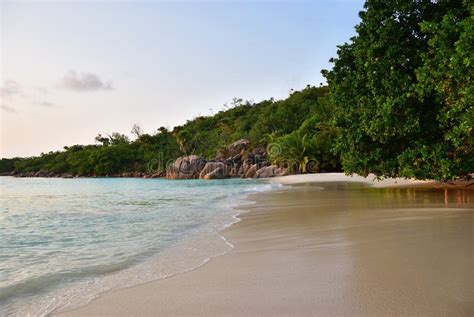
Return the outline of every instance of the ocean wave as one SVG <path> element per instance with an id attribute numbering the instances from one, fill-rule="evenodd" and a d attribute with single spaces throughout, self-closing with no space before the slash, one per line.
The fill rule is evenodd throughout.
<path id="1" fill-rule="evenodd" d="M 3 311 L 13 315 L 46 315 L 54 312 L 72 309 L 83 305 L 105 292 L 113 289 L 145 283 L 191 270 L 203 265 L 215 257 L 230 251 L 234 247 L 220 231 L 240 220 L 239 215 L 244 212 L 245 206 L 254 203 L 245 199 L 250 194 L 282 188 L 280 184 L 272 184 L 265 181 L 232 180 L 214 181 L 187 181 L 171 182 L 162 180 L 151 182 L 128 179 L 124 185 L 118 179 L 113 182 L 86 180 L 77 183 L 68 181 L 66 188 L 58 188 L 53 179 L 43 184 L 42 193 L 34 192 L 35 197 L 48 197 L 50 191 L 61 192 L 62 199 L 36 200 L 24 199 L 16 205 L 8 201 L 12 215 L 7 215 L 2 224 L 9 236 L 4 241 L 28 241 L 28 234 L 33 233 L 40 243 L 35 243 L 34 248 L 26 243 L 17 250 L 8 250 L 8 259 L 0 264 L 0 272 L 10 272 L 6 278 L 16 279 L 12 272 L 33 272 L 20 280 L 0 290 L 0 306 Z M 15 254 L 31 254 L 31 259 L 14 268 Z M 48 235 L 55 234 L 57 239 L 41 240 L 42 228 L 48 226 Z M 42 265 L 43 272 L 34 266 L 45 260 L 51 262 Z M 20 188 L 20 193 L 8 193 L 12 196 L 25 194 L 17 184 L 14 188 Z M 22 227 L 22 221 L 29 223 Z M 54 266 L 61 266 L 48 272 Z M 71 235 L 77 239 L 68 239 Z"/>

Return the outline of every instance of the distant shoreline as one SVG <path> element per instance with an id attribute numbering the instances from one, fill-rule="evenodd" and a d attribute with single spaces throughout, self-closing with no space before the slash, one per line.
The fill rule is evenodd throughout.
<path id="1" fill-rule="evenodd" d="M 88 175 L 80 175 L 82 176 L 77 175 L 67 174 L 60 174 L 44 175 L 46 174 L 34 175 L 37 173 L 24 173 L 20 174 L 4 174 L 0 175 L 0 177 L 4 177 L 27 178 L 61 178 L 65 179 L 76 178 L 165 178 L 165 176 L 160 173 L 151 174 L 147 173 L 126 173 L 114 175 L 102 175 L 98 176 Z"/>
<path id="2" fill-rule="evenodd" d="M 311 174 L 297 174 L 265 178 L 274 183 L 280 183 L 286 185 L 290 185 L 306 183 L 323 182 L 353 182 L 364 183 L 377 188 L 396 187 L 418 187 L 456 189 L 465 189 L 474 190 L 474 178 L 470 180 L 464 180 L 449 182 L 443 182 L 432 180 L 421 180 L 401 178 L 387 178 L 378 180 L 374 174 L 370 174 L 366 177 L 358 175 L 347 175 L 343 173 L 315 173 Z M 65 174 L 49 176 L 19 175 L 0 175 L 0 177 L 31 178 L 53 178 L 66 179 L 89 178 L 123 178 L 146 179 L 167 179 L 163 173 L 156 174 L 137 173 L 124 173 L 119 175 L 103 176 L 81 176 Z"/>

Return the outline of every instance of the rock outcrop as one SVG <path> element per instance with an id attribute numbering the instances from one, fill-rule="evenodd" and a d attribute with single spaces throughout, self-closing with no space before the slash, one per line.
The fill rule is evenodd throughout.
<path id="1" fill-rule="evenodd" d="M 196 155 L 190 155 L 192 156 L 179 157 L 174 163 L 174 164 L 169 167 L 166 173 L 166 179 L 194 179 L 198 178 L 201 172 L 206 164 L 206 160 L 203 158 Z"/>
<path id="2" fill-rule="evenodd" d="M 167 169 L 166 176 L 167 179 L 192 179 L 196 178 L 205 179 L 220 179 L 233 177 L 250 178 L 264 178 L 287 175 L 289 170 L 268 163 L 266 149 L 263 147 L 250 148 L 250 142 L 246 139 L 241 139 L 231 144 L 227 149 L 219 150 L 214 160 L 208 161 L 201 157 L 195 155 L 180 157 Z M 150 177 L 159 177 L 157 174 Z"/>
<path id="3" fill-rule="evenodd" d="M 162 171 L 158 172 L 157 172 L 149 176 L 149 178 L 162 178 L 166 176 L 166 172 L 160 172 Z"/>
<path id="4" fill-rule="evenodd" d="M 257 164 L 255 164 L 251 166 L 246 172 L 244 177 L 247 178 L 254 178 L 256 174 L 257 170 Z"/>
<path id="5" fill-rule="evenodd" d="M 218 167 L 211 172 L 203 176 L 203 179 L 222 179 L 231 177 L 229 175 L 225 173 L 224 169 L 222 167 Z"/>
<path id="6" fill-rule="evenodd" d="M 223 178 L 230 177 L 229 173 L 229 169 L 224 162 L 217 162 L 211 161 L 206 163 L 204 167 L 200 173 L 199 178 L 204 179 Z"/>
<path id="7" fill-rule="evenodd" d="M 281 168 L 275 165 L 269 165 L 271 166 L 266 166 L 261 168 L 257 170 L 254 176 L 254 178 L 265 178 L 288 175 L 288 173 L 287 169 Z"/>
<path id="8" fill-rule="evenodd" d="M 234 156 L 239 154 L 241 155 L 250 145 L 250 141 L 246 139 L 240 139 L 235 142 L 231 144 L 228 148 L 230 156 Z"/>

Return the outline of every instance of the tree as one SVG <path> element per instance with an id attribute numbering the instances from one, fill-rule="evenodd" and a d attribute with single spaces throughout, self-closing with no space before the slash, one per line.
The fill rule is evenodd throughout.
<path id="1" fill-rule="evenodd" d="M 461 176 L 474 169 L 465 155 L 472 152 L 472 143 L 466 142 L 466 129 L 463 125 L 469 124 L 469 112 L 468 107 L 459 107 L 447 124 L 443 114 L 446 104 L 433 89 L 423 89 L 429 85 L 422 84 L 421 76 L 431 73 L 425 68 L 438 46 L 434 40 L 439 31 L 430 25 L 437 25 L 448 14 L 454 15 L 456 22 L 470 15 L 467 1 L 391 0 L 367 0 L 364 6 L 365 10 L 360 13 L 361 21 L 356 27 L 357 34 L 349 43 L 339 46 L 337 58 L 332 59 L 334 66 L 332 70 L 322 72 L 328 81 L 331 93 L 331 100 L 336 110 L 335 123 L 339 130 L 336 150 L 340 153 L 344 170 L 348 173 L 358 173 L 364 175 L 374 173 L 379 176 L 402 176 L 445 180 Z M 457 34 L 444 44 L 451 49 L 458 44 L 460 36 L 461 28 L 452 31 Z M 464 138 L 458 143 L 449 141 L 450 136 L 460 129 Z M 463 77 L 458 73 L 448 74 L 446 69 L 441 69 L 439 78 Z M 456 156 L 457 164 L 450 164 L 456 149 L 462 143 L 464 148 L 461 155 Z M 434 54 L 446 63 L 450 56 L 441 52 Z M 472 90 L 464 93 L 472 96 Z M 466 168 L 456 168 L 462 165 Z"/>
<path id="2" fill-rule="evenodd" d="M 140 137 L 143 133 L 142 129 L 139 124 L 138 125 L 137 123 L 133 125 L 131 132 L 137 139 L 140 138 Z"/>
<path id="3" fill-rule="evenodd" d="M 99 134 L 95 137 L 95 141 L 98 143 L 102 144 L 104 146 L 108 146 L 110 143 L 110 139 L 107 137 L 101 136 L 103 135 Z"/>
<path id="4" fill-rule="evenodd" d="M 130 143 L 130 142 L 129 138 L 125 135 L 117 132 L 114 132 L 110 135 L 108 135 L 110 142 L 111 145 L 126 144 Z"/>
<path id="5" fill-rule="evenodd" d="M 448 179 L 458 175 L 466 175 L 474 171 L 474 149 L 473 145 L 474 125 L 474 3 L 466 1 L 444 1 L 439 3 L 442 9 L 439 16 L 432 20 L 423 22 L 421 26 L 422 31 L 429 37 L 428 44 L 428 50 L 422 54 L 423 66 L 417 70 L 418 81 L 416 88 L 420 99 L 434 99 L 439 108 L 437 116 L 438 126 L 442 136 L 429 148 L 429 152 L 416 152 L 403 156 L 407 161 L 404 168 L 405 173 L 417 177 L 423 174 L 428 174 L 431 169 L 436 168 L 444 179 Z"/>
<path id="6" fill-rule="evenodd" d="M 303 122 L 299 128 L 291 133 L 277 138 L 270 136 L 270 144 L 267 149 L 270 157 L 273 163 L 290 168 L 290 172 L 309 173 L 317 172 L 322 170 L 327 171 L 332 171 L 339 170 L 339 158 L 332 152 L 332 147 L 337 134 L 337 129 L 333 126 L 324 121 L 320 121 L 318 113 Z"/>

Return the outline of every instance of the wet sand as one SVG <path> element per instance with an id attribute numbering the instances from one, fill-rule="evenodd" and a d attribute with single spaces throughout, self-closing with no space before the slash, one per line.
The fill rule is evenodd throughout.
<path id="1" fill-rule="evenodd" d="M 250 212 L 241 215 L 242 221 L 222 232 L 235 246 L 234 250 L 193 271 L 143 285 L 109 292 L 80 309 L 63 314 L 67 316 L 142 315 L 167 316 L 334 316 L 349 315 L 378 316 L 396 315 L 415 316 L 474 316 L 474 190 L 447 190 L 428 188 L 372 188 L 360 183 L 338 182 L 298 184 L 289 189 L 256 195 L 249 198 L 257 203 L 247 208 Z"/>

